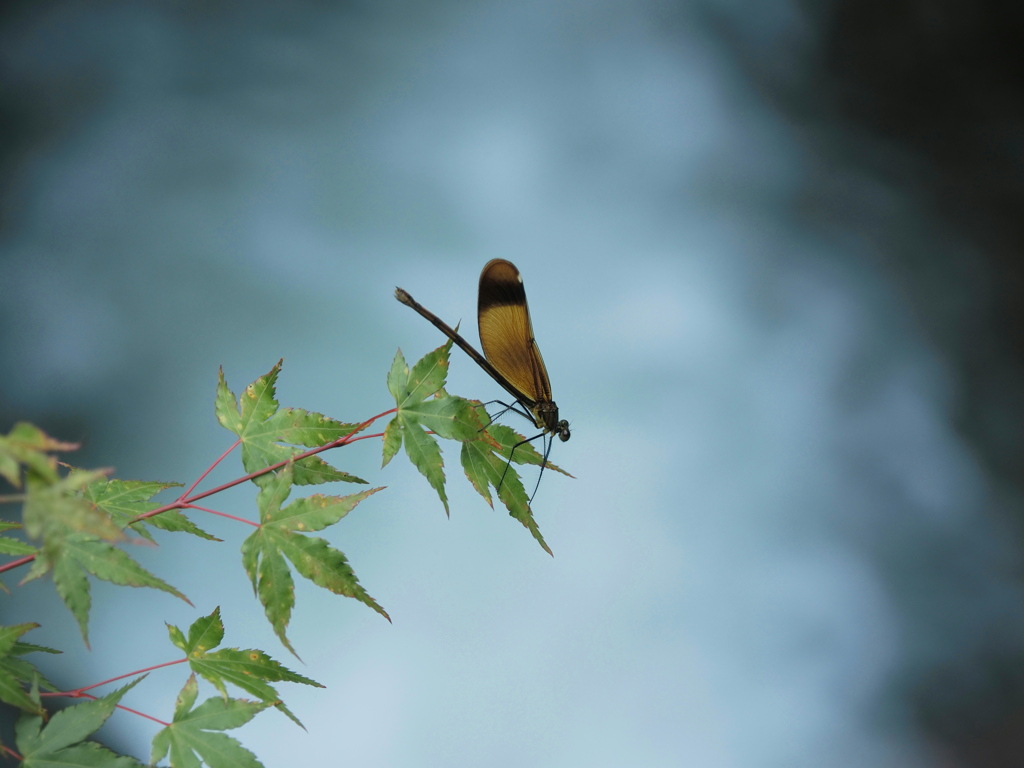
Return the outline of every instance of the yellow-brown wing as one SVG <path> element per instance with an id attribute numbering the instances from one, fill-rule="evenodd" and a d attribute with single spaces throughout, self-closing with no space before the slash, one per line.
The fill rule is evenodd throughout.
<path id="1" fill-rule="evenodd" d="M 484 355 L 494 368 L 518 390 L 525 405 L 532 406 L 538 402 L 551 401 L 550 383 L 542 357 L 535 341 L 523 284 L 518 270 L 510 261 L 495 259 L 485 264 L 480 279 L 478 310 L 478 323 Z"/>

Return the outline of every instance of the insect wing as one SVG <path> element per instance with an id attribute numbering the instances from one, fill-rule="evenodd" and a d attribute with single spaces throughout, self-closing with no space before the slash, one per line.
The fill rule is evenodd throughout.
<path id="1" fill-rule="evenodd" d="M 535 341 L 523 284 L 517 268 L 506 260 L 492 260 L 483 269 L 480 280 L 478 318 L 481 342 L 484 354 L 493 367 L 518 390 L 525 405 L 531 407 L 538 402 L 551 400 L 550 385 L 543 359 Z"/>

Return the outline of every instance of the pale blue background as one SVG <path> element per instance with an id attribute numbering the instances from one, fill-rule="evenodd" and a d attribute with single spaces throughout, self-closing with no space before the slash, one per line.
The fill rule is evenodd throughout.
<path id="1" fill-rule="evenodd" d="M 894 683 L 969 646 L 1018 589 L 998 575 L 1007 544 L 976 510 L 990 488 L 984 471 L 950 426 L 952 376 L 871 254 L 871 239 L 809 231 L 792 223 L 787 201 L 810 166 L 805 147 L 738 73 L 696 13 L 649 3 L 393 3 L 209 12 L 139 4 L 59 5 L 7 19 L 0 44 L 10 85 L 38 97 L 29 110 L 49 132 L 22 123 L 25 153 L 8 174 L 2 250 L 3 425 L 27 417 L 87 446 L 79 460 L 129 478 L 192 481 L 232 440 L 212 418 L 218 365 L 236 391 L 284 357 L 280 401 L 356 422 L 393 406 L 383 381 L 398 346 L 412 359 L 441 343 L 440 333 L 392 299 L 396 283 L 474 338 L 478 270 L 491 257 L 511 258 L 522 271 L 557 401 L 574 434 L 553 456 L 578 479 L 546 474 L 534 510 L 555 557 L 550 559 L 520 526 L 470 491 L 449 448 L 451 519 L 404 457 L 380 471 L 380 444 L 368 440 L 330 455 L 332 463 L 387 487 L 328 534 L 395 621 L 301 583 L 290 633 L 304 666 L 276 643 L 240 569 L 238 547 L 248 528 L 196 515 L 224 544 L 162 537 L 160 550 L 132 553 L 191 597 L 196 610 L 160 593 L 95 587 L 91 653 L 83 655 L 74 625 L 45 582 L 16 590 L 4 623 L 45 618 L 29 639 L 68 650 L 46 668 L 69 688 L 174 658 L 162 621 L 183 626 L 221 605 L 230 645 L 260 648 L 327 685 L 326 691 L 280 686 L 308 733 L 270 712 L 236 734 L 269 766 L 643 766 L 872 768 L 938 765 Z M 758 45 L 786 47 L 802 36 L 802 19 L 785 3 L 720 5 L 721 12 L 747 15 Z M 167 720 L 183 678 L 180 668 L 155 672 L 125 702 Z M 504 394 L 464 356 L 455 351 L 449 390 L 484 400 Z M 151 724 L 122 714 L 102 733 L 111 743 L 147 759 Z M 253 517 L 253 491 L 242 488 L 211 501 L 219 510 Z M 943 548 L 956 540 L 974 553 L 968 570 Z M 865 199 L 887 193 L 864 183 Z M 218 480 L 238 474 L 230 460 Z"/>

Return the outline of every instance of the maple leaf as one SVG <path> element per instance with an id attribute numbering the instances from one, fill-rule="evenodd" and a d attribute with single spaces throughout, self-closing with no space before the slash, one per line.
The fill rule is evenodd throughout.
<path id="1" fill-rule="evenodd" d="M 445 438 L 466 441 L 489 440 L 478 412 L 468 400 L 448 395 L 443 389 L 449 364 L 449 354 L 452 344 L 451 340 L 424 356 L 410 371 L 400 349 L 396 355 L 387 378 L 387 385 L 396 402 L 398 412 L 386 427 L 383 443 L 383 465 L 387 464 L 404 443 L 406 452 L 412 462 L 438 494 L 447 514 L 450 514 L 445 488 L 444 462 L 437 441 L 428 431 Z"/>
<path id="2" fill-rule="evenodd" d="M 143 568 L 125 552 L 91 534 L 74 532 L 61 537 L 59 544 L 49 545 L 39 552 L 23 582 L 37 578 L 51 571 L 57 592 L 78 622 L 83 639 L 88 647 L 88 616 L 91 605 L 90 589 L 87 574 L 118 585 L 159 589 L 189 602 L 183 594 Z"/>
<path id="3" fill-rule="evenodd" d="M 326 540 L 304 535 L 308 531 L 319 531 L 337 522 L 361 501 L 383 488 L 375 488 L 345 496 L 327 496 L 318 494 L 294 500 L 286 506 L 282 506 L 290 493 L 293 476 L 293 465 L 289 464 L 269 476 L 257 497 L 261 526 L 242 543 L 242 562 L 268 618 L 279 638 L 291 652 L 295 653 L 285 634 L 294 603 L 294 585 L 288 564 L 288 560 L 300 575 L 331 592 L 359 600 L 390 620 L 386 612 L 360 585 L 344 554 L 330 546 Z"/>
<path id="4" fill-rule="evenodd" d="M 188 602 L 184 595 L 143 568 L 125 552 L 113 546 L 110 542 L 124 539 L 122 528 L 129 519 L 116 499 L 137 501 L 151 490 L 143 484 L 135 485 L 121 481 L 108 481 L 104 471 L 72 469 L 64 476 L 44 476 L 32 470 L 26 473 L 26 491 L 23 512 L 24 530 L 29 537 L 43 540 L 38 548 L 9 537 L 0 537 L 0 551 L 10 554 L 36 555 L 22 583 L 51 572 L 56 590 L 78 622 L 84 640 L 88 646 L 87 622 L 91 601 L 86 573 L 118 585 L 151 587 L 168 592 Z M 151 483 L 153 492 L 167 486 Z M 15 525 L 7 524 L 1 530 L 10 530 Z"/>
<path id="5" fill-rule="evenodd" d="M 84 488 L 84 498 L 110 517 L 112 521 L 122 529 L 128 527 L 152 542 L 153 538 L 145 524 L 171 532 L 186 532 L 208 540 L 221 541 L 200 528 L 179 510 L 171 510 L 139 520 L 134 519 L 163 505 L 148 500 L 158 493 L 170 487 L 182 487 L 179 482 L 131 481 L 101 478 L 90 483 Z"/>
<path id="6" fill-rule="evenodd" d="M 151 765 L 169 755 L 172 768 L 199 768 L 202 763 L 212 768 L 263 768 L 255 755 L 246 749 L 235 739 L 220 732 L 242 726 L 267 707 L 268 703 L 229 698 L 213 697 L 194 707 L 198 694 L 198 685 L 194 673 L 186 682 L 177 699 L 172 723 L 157 733 L 152 742 Z"/>
<path id="7" fill-rule="evenodd" d="M 479 442 L 467 442 L 462 445 L 461 462 L 467 477 L 479 493 L 483 496 L 489 505 L 493 506 L 488 486 L 493 486 L 511 516 L 525 526 L 545 551 L 552 554 L 539 529 L 529 504 L 529 498 L 517 473 L 507 470 L 507 459 L 499 454 L 495 454 L 487 445 Z"/>
<path id="8" fill-rule="evenodd" d="M 124 538 L 121 528 L 112 521 L 109 515 L 98 509 L 83 496 L 82 492 L 90 483 L 105 480 L 105 473 L 100 470 L 72 469 L 66 476 L 54 478 L 44 477 L 31 472 L 27 474 L 26 494 L 22 517 L 25 531 L 30 538 L 43 540 L 43 550 L 59 547 L 64 537 L 73 533 L 87 534 L 111 541 L 119 540 Z"/>
<path id="9" fill-rule="evenodd" d="M 384 465 L 388 463 L 403 443 L 411 460 L 436 491 L 448 512 L 443 461 L 437 442 L 427 431 L 462 442 L 461 461 L 465 474 L 479 494 L 493 507 L 490 487 L 494 488 L 511 516 L 525 526 L 544 550 L 552 554 L 540 531 L 518 473 L 508 466 L 510 458 L 514 464 L 536 464 L 566 474 L 563 470 L 549 462 L 523 437 L 507 426 L 491 424 L 482 403 L 448 395 L 443 389 L 451 345 L 450 341 L 423 357 L 410 371 L 399 349 L 388 375 L 388 387 L 398 406 L 396 416 L 386 427 L 384 438 Z"/>
<path id="10" fill-rule="evenodd" d="M 284 704 L 277 692 L 269 683 L 274 682 L 292 682 L 318 687 L 325 687 L 315 681 L 290 670 L 259 649 L 225 648 L 213 651 L 223 640 L 224 630 L 218 607 L 210 615 L 198 619 L 190 626 L 188 638 L 175 626 L 167 624 L 171 643 L 186 653 L 192 670 L 214 685 L 226 700 L 228 694 L 224 683 L 230 683 L 257 697 L 268 705 L 274 705 L 301 727 L 303 725 Z"/>
<path id="11" fill-rule="evenodd" d="M 221 425 L 239 436 L 242 446 L 242 462 L 246 472 L 251 473 L 288 459 L 302 451 L 292 446 L 318 447 L 354 433 L 360 426 L 336 421 L 321 414 L 294 408 L 280 408 L 275 396 L 275 384 L 282 365 L 280 360 L 269 372 L 249 385 L 238 400 L 228 387 L 222 369 L 219 374 L 215 406 L 216 416 Z M 302 485 L 341 481 L 366 484 L 364 480 L 334 468 L 318 456 L 309 456 L 295 463 L 294 483 Z M 259 487 L 270 481 L 269 473 L 252 479 Z"/>
<path id="12" fill-rule="evenodd" d="M 42 715 L 43 711 L 38 701 L 34 701 L 25 691 L 24 685 L 42 684 L 51 690 L 57 689 L 46 680 L 32 664 L 19 657 L 30 652 L 60 653 L 57 650 L 18 641 L 20 637 L 29 631 L 38 627 L 35 622 L 11 626 L 0 626 L 0 700 L 31 713 Z"/>
<path id="13" fill-rule="evenodd" d="M 17 488 L 21 487 L 20 465 L 24 465 L 31 471 L 40 476 L 53 480 L 57 480 L 57 461 L 47 454 L 56 451 L 70 451 L 79 448 L 78 444 L 63 442 L 50 437 L 37 427 L 27 422 L 18 422 L 7 435 L 0 435 L 0 475 Z"/>
<path id="14" fill-rule="evenodd" d="M 573 477 L 569 473 L 544 458 L 523 436 L 506 425 L 492 424 L 486 429 L 499 448 L 496 452 L 490 444 L 480 441 L 463 443 L 461 460 L 466 476 L 477 491 L 493 507 L 490 488 L 495 487 L 499 500 L 503 503 L 510 515 L 526 527 L 546 552 L 553 554 L 542 536 L 531 509 L 530 500 L 517 473 L 509 467 L 509 463 L 535 465 Z"/>
<path id="15" fill-rule="evenodd" d="M 23 556 L 28 555 L 33 555 L 38 552 L 38 548 L 24 541 L 7 536 L 0 536 L 0 554 Z M 0 521 L 0 532 L 12 530 L 21 530 L 23 526 L 19 523 L 8 521 Z"/>
<path id="16" fill-rule="evenodd" d="M 42 716 L 22 714 L 15 727 L 16 745 L 23 759 L 22 768 L 53 768 L 58 765 L 64 768 L 142 768 L 142 764 L 130 757 L 117 755 L 99 744 L 85 739 L 103 725 L 113 712 L 122 696 L 144 678 L 140 677 L 131 683 L 101 698 L 75 705 L 55 713 L 44 726 Z"/>

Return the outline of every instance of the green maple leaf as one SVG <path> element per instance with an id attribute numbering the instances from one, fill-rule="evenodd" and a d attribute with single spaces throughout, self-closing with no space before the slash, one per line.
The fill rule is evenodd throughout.
<path id="1" fill-rule="evenodd" d="M 238 400 L 228 387 L 222 370 L 220 371 L 215 404 L 216 415 L 221 425 L 239 436 L 242 444 L 242 460 L 245 471 L 251 473 L 288 459 L 303 451 L 293 446 L 318 447 L 354 433 L 360 426 L 336 421 L 320 414 L 292 408 L 280 408 L 275 396 L 275 384 L 282 365 L 280 360 L 272 370 L 249 385 Z M 295 463 L 294 482 L 300 485 L 317 484 L 334 481 L 362 483 L 366 481 L 332 467 L 318 456 L 309 456 Z M 254 478 L 254 482 L 260 486 L 270 481 L 268 474 Z"/>
<path id="2" fill-rule="evenodd" d="M 105 480 L 104 471 L 73 469 L 65 476 L 54 479 L 31 472 L 27 474 L 26 495 L 23 511 L 24 528 L 29 537 L 43 540 L 44 550 L 59 546 L 64 537 L 72 533 L 86 534 L 112 541 L 124 539 L 121 528 L 113 522 L 108 514 L 100 510 L 83 496 L 84 489 L 91 483 Z"/>
<path id="3" fill-rule="evenodd" d="M 128 685 L 101 698 L 72 706 L 55 713 L 45 725 L 41 716 L 22 714 L 15 728 L 16 745 L 23 759 L 22 768 L 142 768 L 142 764 L 130 757 L 119 756 L 97 743 L 84 740 L 109 718 L 122 696 L 143 678 L 139 677 Z"/>
<path id="4" fill-rule="evenodd" d="M 290 464 L 270 475 L 258 494 L 257 501 L 260 513 L 260 527 L 242 543 L 242 562 L 268 618 L 279 638 L 290 651 L 295 652 L 286 636 L 286 630 L 294 603 L 294 585 L 288 564 L 288 560 L 300 575 L 331 592 L 359 600 L 390 620 L 386 612 L 361 586 L 343 553 L 333 548 L 324 539 L 303 535 L 310 531 L 319 531 L 337 522 L 361 501 L 382 489 L 376 488 L 345 496 L 327 496 L 319 494 L 295 500 L 286 506 L 282 506 L 290 493 L 294 466 Z"/>
<path id="5" fill-rule="evenodd" d="M 445 438 L 463 441 L 490 441 L 478 412 L 466 399 L 448 395 L 444 390 L 449 363 L 449 355 L 452 344 L 451 340 L 426 355 L 409 370 L 400 349 L 396 355 L 387 378 L 387 385 L 397 404 L 397 414 L 386 427 L 383 443 L 383 465 L 387 464 L 403 444 L 411 461 L 436 491 L 445 509 L 446 515 L 450 513 L 445 488 L 444 464 L 437 440 L 429 432 Z"/>
<path id="6" fill-rule="evenodd" d="M 45 647 L 19 641 L 20 637 L 29 631 L 40 626 L 34 622 L 11 626 L 0 626 L 0 700 L 33 714 L 43 715 L 43 710 L 38 701 L 31 698 L 25 691 L 25 686 L 42 684 L 51 690 L 57 690 L 39 672 L 32 664 L 20 658 L 24 654 L 35 652 L 60 653 Z"/>
<path id="7" fill-rule="evenodd" d="M 499 449 L 495 451 L 493 445 L 481 441 L 464 443 L 461 456 L 463 468 L 473 487 L 482 495 L 489 505 L 493 506 L 490 488 L 494 488 L 510 515 L 526 527 L 546 552 L 552 554 L 541 534 L 531 509 L 529 497 L 517 472 L 508 463 L 537 465 L 572 477 L 569 473 L 549 461 L 545 463 L 544 458 L 523 436 L 505 425 L 492 424 L 486 429 Z"/>
<path id="8" fill-rule="evenodd" d="M 134 520 L 139 516 L 158 508 L 164 505 L 148 501 L 153 496 L 169 487 L 181 487 L 180 483 L 166 483 L 151 481 L 131 481 L 104 478 L 91 482 L 84 490 L 84 498 L 110 517 L 113 522 L 121 528 L 128 527 L 152 542 L 152 535 L 144 526 L 148 524 L 160 529 L 172 532 L 186 532 L 208 540 L 220 540 L 201 529 L 179 510 L 171 510 L 140 520 Z"/>
<path id="9" fill-rule="evenodd" d="M 568 475 L 564 470 L 549 462 L 523 437 L 507 426 L 492 424 L 481 403 L 447 395 L 443 388 L 451 345 L 450 341 L 419 360 L 410 373 L 400 350 L 395 358 L 388 376 L 388 387 L 398 406 L 398 412 L 386 428 L 384 438 L 384 464 L 388 463 L 403 443 L 411 460 L 435 489 L 448 512 L 443 462 L 437 442 L 427 431 L 462 442 L 461 461 L 467 477 L 478 492 L 493 507 L 490 488 L 495 488 L 499 499 L 512 517 L 520 521 L 547 552 L 551 551 L 540 532 L 518 473 L 509 466 L 509 458 L 516 464 L 535 464 Z"/>
<path id="10" fill-rule="evenodd" d="M 7 435 L 0 435 L 0 475 L 17 488 L 21 487 L 20 465 L 24 465 L 36 474 L 52 481 L 57 479 L 57 464 L 55 459 L 46 454 L 57 451 L 70 451 L 79 448 L 77 444 L 59 441 L 50 437 L 37 427 L 25 422 L 18 422 Z"/>
<path id="11" fill-rule="evenodd" d="M 38 548 L 24 541 L 7 536 L 0 536 L 0 554 L 15 555 L 19 556 L 32 555 L 38 553 Z M 12 530 L 22 530 L 22 524 L 8 521 L 0 521 L 0 532 Z"/>
<path id="12" fill-rule="evenodd" d="M 118 585 L 151 587 L 171 593 L 187 601 L 181 593 L 144 569 L 125 552 L 113 546 L 110 542 L 125 539 L 121 528 L 128 519 L 118 503 L 119 496 L 123 506 L 134 496 L 144 495 L 149 489 L 118 481 L 108 481 L 104 472 L 73 469 L 64 477 L 43 475 L 33 470 L 26 472 L 26 492 L 23 512 L 24 530 L 30 537 L 43 539 L 41 546 L 27 551 L 28 544 L 3 536 L 0 550 L 10 553 L 34 554 L 35 558 L 22 583 L 51 572 L 58 593 L 78 622 L 83 638 L 88 646 L 87 620 L 91 602 L 87 573 Z M 156 490 L 163 486 L 154 484 Z"/>
<path id="13" fill-rule="evenodd" d="M 152 741 L 151 766 L 169 754 L 172 768 L 199 768 L 203 764 L 213 768 L 263 768 L 261 763 L 235 739 L 219 732 L 239 727 L 250 721 L 256 714 L 270 706 L 265 702 L 255 702 L 239 699 L 212 697 L 194 707 L 198 693 L 198 685 L 194 674 L 189 677 L 177 699 L 172 724 L 159 731 Z"/>
<path id="14" fill-rule="evenodd" d="M 461 458 L 462 464 L 467 477 L 475 488 L 493 508 L 489 485 L 496 489 L 499 498 L 508 510 L 510 515 L 525 526 L 544 550 L 552 554 L 539 529 L 529 504 L 529 498 L 517 473 L 508 468 L 507 458 L 493 451 L 490 446 L 480 441 L 463 443 Z"/>
<path id="15" fill-rule="evenodd" d="M 275 706 L 300 726 L 303 725 L 284 704 L 277 692 L 269 683 L 274 682 L 292 682 L 318 687 L 325 687 L 315 681 L 291 671 L 259 649 L 225 648 L 213 651 L 223 640 L 224 629 L 218 607 L 208 616 L 199 618 L 190 626 L 187 638 L 176 626 L 168 625 L 169 635 L 172 643 L 186 653 L 192 670 L 213 684 L 226 700 L 228 694 L 224 683 L 231 683 L 262 700 L 265 704 Z"/>
<path id="16" fill-rule="evenodd" d="M 189 602 L 183 594 L 143 568 L 126 553 L 91 534 L 72 532 L 61 538 L 59 544 L 45 547 L 37 556 L 23 582 L 39 577 L 51 571 L 57 592 L 78 622 L 84 641 L 88 645 L 88 615 L 91 604 L 90 589 L 87 574 L 118 585 L 155 588 L 169 593 Z"/>

